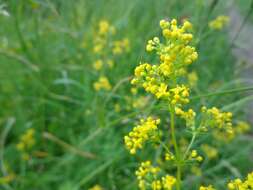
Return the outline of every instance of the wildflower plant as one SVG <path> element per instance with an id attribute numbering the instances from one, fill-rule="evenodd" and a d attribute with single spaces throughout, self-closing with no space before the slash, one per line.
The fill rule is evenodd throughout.
<path id="1" fill-rule="evenodd" d="M 117 56 L 129 51 L 130 48 L 129 43 L 129 39 L 125 38 L 118 40 L 114 40 L 116 33 L 116 28 L 112 25 L 106 20 L 101 20 L 98 24 L 94 32 L 92 52 L 94 59 L 93 65 L 92 65 L 94 70 L 99 74 L 99 77 L 96 82 L 94 82 L 93 86 L 96 91 L 104 90 L 107 91 L 111 90 L 111 84 L 109 80 L 106 75 L 107 71 L 111 69 L 115 66 L 115 59 Z"/>
<path id="2" fill-rule="evenodd" d="M 16 145 L 17 150 L 21 153 L 21 156 L 23 160 L 29 160 L 31 157 L 31 153 L 36 141 L 35 142 L 35 138 L 34 136 L 35 132 L 33 128 L 28 129 L 23 135 L 22 134 L 19 141 Z"/>
<path id="3" fill-rule="evenodd" d="M 229 23 L 230 19 L 228 16 L 221 15 L 217 17 L 213 20 L 208 23 L 210 24 L 208 24 L 210 29 L 215 30 L 222 30 L 226 24 L 227 25 Z"/>
<path id="4" fill-rule="evenodd" d="M 192 24 L 185 19 L 181 25 L 174 19 L 170 21 L 164 20 L 160 20 L 160 27 L 162 31 L 162 39 L 155 37 L 147 43 L 146 48 L 147 52 L 154 52 L 158 57 L 158 63 L 154 64 L 148 63 L 141 63 L 135 68 L 134 77 L 131 82 L 132 85 L 142 88 L 148 93 L 152 94 L 155 98 L 165 106 L 169 113 L 169 136 L 160 123 L 164 123 L 159 118 L 151 116 L 142 119 L 124 139 L 125 144 L 130 154 L 135 155 L 149 143 L 155 143 L 160 145 L 163 149 L 162 153 L 163 163 L 158 162 L 154 165 L 150 160 L 143 161 L 140 165 L 136 172 L 139 188 L 143 190 L 149 189 L 158 190 L 165 189 L 163 190 L 182 189 L 182 181 L 184 168 L 190 164 L 197 163 L 201 163 L 204 159 L 197 149 L 193 149 L 197 137 L 204 133 L 216 131 L 220 133 L 233 135 L 235 132 L 232 126 L 232 112 L 224 112 L 216 107 L 207 108 L 206 106 L 202 106 L 200 110 L 196 112 L 191 108 L 189 108 L 190 96 L 190 89 L 192 81 L 188 80 L 187 72 L 188 66 L 194 63 L 198 57 L 197 51 L 193 44 Z M 185 124 L 185 130 L 191 134 L 191 139 L 185 148 L 180 147 L 178 131 L 176 124 L 181 119 Z M 207 145 L 200 146 L 206 151 L 210 152 L 210 157 L 214 158 L 218 154 L 217 150 Z M 201 186 L 199 190 L 214 190 L 214 186 Z M 171 166 L 170 174 L 165 168 L 163 162 Z M 246 130 L 245 124 L 241 124 Z M 176 175 L 172 175 L 176 169 Z"/>

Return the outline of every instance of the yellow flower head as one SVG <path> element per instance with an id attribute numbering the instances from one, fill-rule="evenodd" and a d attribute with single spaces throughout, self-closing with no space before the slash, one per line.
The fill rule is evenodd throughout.
<path id="1" fill-rule="evenodd" d="M 134 85 L 138 85 L 144 88 L 146 91 L 155 95 L 157 99 L 163 99 L 169 101 L 172 105 L 180 104 L 178 105 L 184 104 L 189 102 L 188 95 L 189 97 L 189 89 L 183 85 L 179 85 L 176 83 L 179 76 L 185 73 L 185 67 L 193 62 L 197 59 L 198 55 L 194 47 L 189 46 L 193 36 L 189 31 L 192 27 L 189 21 L 184 21 L 183 25 L 181 26 L 178 25 L 176 20 L 174 18 L 171 22 L 164 20 L 160 20 L 160 26 L 162 29 L 163 36 L 164 38 L 164 42 L 157 37 L 155 37 L 151 40 L 149 40 L 145 50 L 150 51 L 154 51 L 158 54 L 160 59 L 160 63 L 156 65 L 152 65 L 148 63 L 143 63 L 136 67 L 135 72 L 135 76 L 131 82 Z"/>
<path id="2" fill-rule="evenodd" d="M 211 146 L 207 144 L 203 144 L 202 146 L 201 144 L 201 148 L 202 150 L 206 155 L 209 159 L 215 159 L 218 155 L 218 150 L 214 147 Z"/>
<path id="3" fill-rule="evenodd" d="M 249 190 L 253 189 L 253 172 L 252 172 L 250 173 L 249 173 L 246 179 L 244 180 L 246 181 L 242 181 L 242 180 L 238 178 L 229 182 L 227 185 L 228 189 L 231 190 Z"/>
<path id="4" fill-rule="evenodd" d="M 176 178 L 172 176 L 168 175 L 167 175 L 163 177 L 162 178 L 162 184 L 164 189 L 167 190 L 172 190 L 172 189 L 176 182 Z"/>
<path id="5" fill-rule="evenodd" d="M 222 15 L 215 18 L 215 19 L 209 22 L 209 27 L 214 30 L 221 30 L 230 20 L 231 19 L 227 16 Z"/>
<path id="6" fill-rule="evenodd" d="M 194 71 L 190 73 L 188 73 L 187 78 L 189 82 L 188 82 L 190 87 L 192 87 L 196 86 L 198 80 L 198 76 L 196 72 Z"/>
<path id="7" fill-rule="evenodd" d="M 108 91 L 112 89 L 110 88 L 112 88 L 110 83 L 108 79 L 106 77 L 102 76 L 98 79 L 98 81 L 94 83 L 94 88 L 97 92 L 98 91 L 102 89 L 106 90 Z"/>
<path id="8" fill-rule="evenodd" d="M 146 161 L 141 163 L 139 168 L 138 169 L 135 173 L 137 177 L 138 180 L 146 179 L 144 178 L 149 174 L 153 175 L 151 176 L 156 176 L 157 174 L 160 170 L 160 169 L 161 168 L 152 166 L 151 161 Z"/>
<path id="9" fill-rule="evenodd" d="M 103 190 L 103 189 L 100 185 L 96 185 L 91 188 L 88 189 L 90 190 Z"/>
<path id="10" fill-rule="evenodd" d="M 100 60 L 96 60 L 93 65 L 93 68 L 98 71 L 101 70 L 101 69 L 103 65 L 103 64 L 102 60 L 98 59 Z"/>
<path id="11" fill-rule="evenodd" d="M 227 130 L 227 131 L 231 131 L 231 133 L 233 133 L 232 128 L 232 122 L 231 124 L 232 118 L 232 113 L 230 112 L 221 112 L 218 108 L 214 107 L 213 107 L 209 109 L 202 109 L 202 111 L 207 119 L 207 125 L 209 125 L 211 127 L 215 127 L 220 129 L 223 128 Z"/>
<path id="12" fill-rule="evenodd" d="M 181 108 L 177 107 L 175 109 L 175 113 L 180 116 L 180 118 L 184 119 L 186 122 L 186 126 L 189 127 L 194 127 L 195 125 L 195 119 L 196 113 L 191 109 L 190 109 L 187 111 L 183 111 Z"/>
<path id="13" fill-rule="evenodd" d="M 99 22 L 99 26 L 98 33 L 100 35 L 104 35 L 108 33 L 110 29 L 110 25 L 108 21 L 104 20 L 103 20 Z"/>
<path id="14" fill-rule="evenodd" d="M 35 144 L 35 139 L 34 135 L 35 131 L 33 128 L 28 129 L 20 138 L 20 141 L 18 142 L 16 146 L 17 150 L 21 151 L 22 157 L 24 160 L 29 160 L 30 156 L 30 152 Z"/>
<path id="15" fill-rule="evenodd" d="M 129 150 L 131 154 L 135 154 L 137 149 L 141 149 L 146 141 L 155 139 L 157 136 L 158 127 L 156 126 L 160 123 L 160 119 L 153 119 L 152 117 L 148 117 L 146 120 L 142 119 L 140 120 L 140 124 L 133 128 L 133 129 L 128 135 L 124 137 L 125 144 L 127 149 Z"/>

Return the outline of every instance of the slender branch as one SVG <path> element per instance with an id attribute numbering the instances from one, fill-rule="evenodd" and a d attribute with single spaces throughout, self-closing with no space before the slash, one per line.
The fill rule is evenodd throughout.
<path id="1" fill-rule="evenodd" d="M 81 156 L 85 158 L 93 159 L 97 157 L 93 154 L 89 152 L 85 152 L 81 150 L 80 150 L 73 146 L 63 141 L 57 137 L 50 133 L 46 132 L 44 132 L 43 135 L 43 137 L 54 142 L 59 145 L 73 153 L 77 155 Z"/>
<path id="2" fill-rule="evenodd" d="M 8 58 L 11 58 L 16 60 L 30 68 L 32 70 L 36 72 L 39 72 L 39 67 L 32 63 L 30 61 L 23 57 L 19 55 L 15 54 L 14 53 L 1 50 L 0 51 L 0 55 L 2 55 Z"/>
<path id="3" fill-rule="evenodd" d="M 177 172 L 176 189 L 179 190 L 180 190 L 181 182 L 181 160 L 179 151 L 176 139 L 175 128 L 175 117 L 174 110 L 172 106 L 170 106 L 170 125 L 172 141 L 174 148 L 176 156 L 176 158 L 177 164 L 176 162 L 177 168 Z"/>
<path id="4" fill-rule="evenodd" d="M 188 147 L 187 148 L 186 152 L 184 154 L 183 159 L 184 161 L 189 152 L 194 142 L 197 135 L 197 134 L 195 131 L 192 136 L 191 142 L 190 143 Z"/>
<path id="5" fill-rule="evenodd" d="M 201 95 L 192 97 L 189 99 L 193 100 L 198 99 L 204 97 L 209 97 L 213 96 L 222 95 L 236 93 L 247 91 L 249 91 L 253 90 L 253 87 L 241 87 L 243 88 L 239 88 L 230 90 L 217 92 L 206 94 Z"/>
<path id="6" fill-rule="evenodd" d="M 168 153 L 172 154 L 172 153 L 166 145 L 161 141 L 158 142 L 162 145 L 162 146 Z"/>

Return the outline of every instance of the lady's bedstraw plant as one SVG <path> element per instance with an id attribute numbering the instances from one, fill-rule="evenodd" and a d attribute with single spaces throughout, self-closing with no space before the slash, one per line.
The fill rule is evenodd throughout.
<path id="1" fill-rule="evenodd" d="M 208 108 L 204 106 L 201 109 L 199 115 L 200 119 L 196 120 L 197 113 L 192 109 L 185 108 L 189 102 L 190 90 L 186 85 L 188 82 L 182 82 L 186 74 L 187 65 L 188 66 L 198 59 L 198 54 L 194 46 L 190 46 L 193 36 L 190 32 L 192 29 L 192 24 L 185 20 L 181 26 L 178 25 L 177 20 L 173 19 L 171 22 L 164 20 L 159 21 L 162 31 L 163 38 L 162 42 L 158 37 L 154 37 L 153 40 L 149 40 L 146 49 L 149 52 L 155 52 L 159 57 L 159 63 L 153 65 L 149 63 L 142 63 L 136 67 L 134 77 L 130 83 L 144 88 L 146 92 L 153 94 L 158 99 L 164 102 L 168 109 L 170 118 L 170 138 L 162 138 L 166 133 L 162 134 L 161 130 L 159 129 L 160 119 L 152 117 L 141 119 L 138 125 L 134 127 L 132 131 L 124 137 L 126 147 L 132 154 L 136 154 L 139 149 L 142 149 L 147 142 L 152 142 L 160 144 L 164 149 L 163 155 L 165 162 L 175 167 L 177 173 L 175 177 L 165 172 L 162 167 L 152 165 L 151 161 L 143 161 L 136 172 L 139 188 L 143 190 L 149 189 L 158 190 L 171 190 L 175 188 L 178 190 L 182 189 L 181 185 L 182 177 L 182 169 L 186 164 L 194 162 L 200 162 L 204 159 L 198 154 L 197 150 L 192 149 L 195 140 L 200 132 L 206 132 L 212 129 L 217 129 L 229 133 L 233 133 L 231 120 L 232 116 L 232 112 L 223 112 L 216 107 Z M 175 121 L 175 117 L 185 120 L 187 130 L 191 132 L 192 136 L 191 141 L 184 152 L 179 146 L 176 134 Z M 201 185 L 200 190 L 212 190 L 212 186 L 205 187 Z M 170 140 L 174 146 L 170 146 Z M 231 190 L 232 185 L 229 186 Z"/>
<path id="2" fill-rule="evenodd" d="M 100 76 L 99 77 L 96 82 L 94 82 L 93 86 L 96 91 L 103 90 L 107 91 L 111 90 L 112 86 L 109 80 L 105 75 L 106 74 L 108 69 L 112 69 L 114 66 L 115 57 L 119 55 L 129 51 L 129 39 L 125 38 L 121 40 L 114 40 L 113 37 L 116 33 L 116 31 L 115 27 L 110 24 L 107 20 L 101 20 L 98 24 L 98 26 L 95 31 L 94 33 L 93 46 L 93 54 L 95 58 L 93 65 L 94 70 L 96 70 Z"/>

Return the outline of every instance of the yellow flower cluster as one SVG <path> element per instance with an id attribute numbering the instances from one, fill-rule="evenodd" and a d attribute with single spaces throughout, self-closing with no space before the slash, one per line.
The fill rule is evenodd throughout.
<path id="1" fill-rule="evenodd" d="M 173 186 L 175 185 L 176 181 L 175 177 L 168 175 L 166 175 L 158 179 L 158 174 L 160 171 L 160 169 L 161 168 L 152 166 L 150 161 L 145 161 L 147 162 L 142 162 L 140 166 L 136 172 L 136 174 L 138 181 L 139 188 L 142 190 L 146 190 L 150 183 L 151 185 L 151 189 L 154 190 L 172 190 Z"/>
<path id="2" fill-rule="evenodd" d="M 34 129 L 31 128 L 27 130 L 20 138 L 20 140 L 16 146 L 17 150 L 19 150 L 22 154 L 22 159 L 27 160 L 29 160 L 30 156 L 29 153 L 34 145 L 35 143 L 34 133 L 35 133 Z"/>
<path id="3" fill-rule="evenodd" d="M 179 105 L 181 104 L 185 104 L 189 103 L 189 88 L 185 87 L 187 86 L 182 85 L 180 86 L 178 85 L 174 88 L 170 89 L 170 91 L 172 95 L 170 99 L 172 104 L 174 105 L 179 104 Z"/>
<path id="4" fill-rule="evenodd" d="M 93 51 L 96 54 L 104 54 L 105 51 L 108 52 L 108 49 L 112 54 L 116 55 L 123 54 L 121 53 L 129 51 L 130 47 L 129 39 L 125 38 L 121 40 L 111 41 L 110 35 L 111 36 L 113 36 L 116 32 L 116 30 L 114 26 L 110 25 L 110 24 L 107 20 L 103 20 L 98 23 L 98 28 L 95 32 L 94 42 Z"/>
<path id="5" fill-rule="evenodd" d="M 175 185 L 176 181 L 175 177 L 168 175 L 164 176 L 166 177 L 162 177 L 162 182 L 164 190 L 172 190 L 173 186 Z"/>
<path id="6" fill-rule="evenodd" d="M 243 180 L 242 182 L 242 180 L 238 178 L 229 182 L 227 185 L 228 190 L 252 190 L 253 188 L 253 172 L 249 173 L 248 175 L 244 182 Z M 202 186 L 198 189 L 201 190 L 216 190 L 210 185 L 207 187 Z"/>
<path id="7" fill-rule="evenodd" d="M 201 147 L 201 149 L 206 155 L 209 159 L 214 159 L 218 156 L 218 152 L 217 148 L 211 146 L 207 144 L 202 144 Z"/>
<path id="8" fill-rule="evenodd" d="M 115 34 L 116 30 L 114 26 L 111 26 L 107 20 L 101 20 L 98 25 L 98 34 L 101 35 L 107 35 L 109 33 Z"/>
<path id="9" fill-rule="evenodd" d="M 95 36 L 94 41 L 93 51 L 95 54 L 99 54 L 103 53 L 104 47 L 105 49 L 108 45 L 108 44 L 107 40 L 109 35 L 114 35 L 116 31 L 115 28 L 116 27 L 111 26 L 108 21 L 104 20 L 103 20 L 98 23 L 98 28 L 95 32 Z"/>
<path id="10" fill-rule="evenodd" d="M 137 177 L 138 181 L 138 185 L 141 190 L 145 190 L 146 188 L 146 178 L 148 175 L 154 177 L 156 177 L 158 173 L 161 170 L 159 169 L 161 168 L 152 166 L 150 161 L 146 161 L 141 163 L 139 168 L 138 169 L 135 173 Z"/>
<path id="11" fill-rule="evenodd" d="M 126 38 L 114 41 L 113 36 L 116 32 L 116 31 L 115 27 L 110 24 L 107 20 L 103 20 L 98 23 L 94 32 L 93 47 L 93 51 L 95 59 L 92 65 L 95 71 L 101 71 L 97 74 L 101 76 L 100 77 L 97 82 L 96 81 L 93 85 L 96 91 L 98 91 L 102 89 L 106 90 L 110 90 L 111 86 L 108 80 L 103 74 L 106 73 L 107 69 L 111 69 L 113 68 L 115 64 L 114 55 L 118 55 L 128 51 L 130 50 L 130 44 L 128 39 Z"/>
<path id="12" fill-rule="evenodd" d="M 175 113 L 180 116 L 180 118 L 184 119 L 186 122 L 186 126 L 189 127 L 195 127 L 195 119 L 196 113 L 191 109 L 190 109 L 187 111 L 183 111 L 181 108 L 177 107 L 175 109 Z"/>
<path id="13" fill-rule="evenodd" d="M 170 161 L 175 160 L 175 156 L 171 153 L 166 153 L 165 155 L 165 159 L 166 161 Z"/>
<path id="14" fill-rule="evenodd" d="M 159 56 L 160 60 L 160 64 L 156 65 L 152 65 L 147 63 L 140 64 L 135 70 L 135 76 L 131 82 L 133 84 L 142 86 L 146 91 L 155 95 L 158 99 L 162 98 L 168 100 L 170 103 L 175 104 L 188 103 L 189 89 L 183 85 L 176 85 L 177 76 L 179 76 L 183 73 L 186 66 L 190 64 L 197 59 L 198 55 L 194 48 L 189 45 L 191 41 L 193 36 L 188 32 L 192 27 L 188 21 L 184 21 L 183 25 L 181 27 L 177 25 L 177 21 L 174 19 L 170 22 L 161 19 L 160 25 L 165 41 L 163 44 L 158 37 L 154 37 L 153 40 L 149 40 L 145 50 L 150 51 L 155 50 Z M 170 89 L 168 86 L 169 83 Z"/>
<path id="15" fill-rule="evenodd" d="M 240 135 L 238 134 L 243 134 L 249 131 L 250 129 L 250 125 L 246 122 L 243 121 L 239 121 L 236 126 L 234 126 L 235 135 L 236 134 Z"/>
<path id="16" fill-rule="evenodd" d="M 111 90 L 111 88 L 112 88 L 110 83 L 108 79 L 104 76 L 101 76 L 98 80 L 98 81 L 93 84 L 95 85 L 93 85 L 95 90 L 98 91 L 102 89 L 106 90 L 107 91 Z"/>
<path id="17" fill-rule="evenodd" d="M 201 162 L 203 159 L 203 157 L 199 155 L 198 154 L 197 150 L 192 150 L 190 156 L 189 154 L 189 158 L 187 159 L 191 160 L 195 160 L 199 162 Z"/>
<path id="18" fill-rule="evenodd" d="M 214 107 L 207 109 L 207 108 L 203 106 L 201 109 L 202 113 L 204 114 L 205 122 L 204 122 L 207 128 L 209 126 L 215 128 L 215 127 L 220 129 L 224 129 L 228 132 L 233 133 L 232 124 L 231 122 L 232 118 L 232 113 L 230 112 L 221 112 L 218 108 Z"/>
<path id="19" fill-rule="evenodd" d="M 173 105 L 178 104 L 184 104 L 189 102 L 189 88 L 183 85 L 180 86 L 178 85 L 173 88 L 169 89 L 168 88 L 167 84 L 163 82 L 160 82 L 158 71 L 158 67 L 155 65 L 151 66 L 150 64 L 146 63 L 143 64 L 139 65 L 135 70 L 135 78 L 131 81 L 133 85 L 134 84 L 142 83 L 142 87 L 148 92 L 152 93 L 153 94 L 159 99 L 161 98 L 170 100 L 170 101 Z"/>
<path id="20" fill-rule="evenodd" d="M 252 190 L 253 188 L 253 172 L 252 172 L 250 173 L 249 173 L 246 180 L 244 181 L 242 181 L 242 180 L 238 178 L 234 180 L 229 183 L 228 184 L 228 189 L 231 190 Z"/>
<path id="21" fill-rule="evenodd" d="M 198 76 L 196 72 L 194 71 L 187 74 L 188 83 L 190 87 L 195 87 L 197 83 L 198 79 Z"/>
<path id="22" fill-rule="evenodd" d="M 124 52 L 128 52 L 130 49 L 129 41 L 126 37 L 125 39 L 116 41 L 113 42 L 113 47 L 112 51 L 114 55 L 118 55 L 123 53 Z"/>
<path id="23" fill-rule="evenodd" d="M 214 30 L 221 30 L 230 20 L 231 19 L 227 16 L 221 15 L 219 16 L 213 20 L 209 22 L 209 27 Z"/>
<path id="24" fill-rule="evenodd" d="M 138 98 L 133 100 L 132 105 L 133 109 L 134 108 L 140 109 L 145 108 L 146 104 L 147 106 L 148 104 L 149 99 L 148 98 L 144 96 L 142 96 L 138 97 Z"/>
<path id="25" fill-rule="evenodd" d="M 111 60 L 110 59 L 103 61 L 100 59 L 96 60 L 93 64 L 93 68 L 98 71 L 99 71 L 105 66 L 109 66 L 107 67 L 112 68 L 114 66 L 114 62 Z"/>
<path id="26" fill-rule="evenodd" d="M 88 190 L 103 190 L 103 189 L 100 185 L 96 185 L 91 188 Z"/>
<path id="27" fill-rule="evenodd" d="M 141 149 L 146 141 L 151 139 L 151 140 L 156 138 L 158 134 L 157 133 L 158 127 L 156 126 L 160 123 L 160 119 L 153 119 L 152 117 L 148 117 L 146 120 L 142 119 L 140 120 L 140 124 L 133 128 L 133 129 L 128 135 L 124 137 L 125 144 L 127 149 L 129 150 L 131 154 L 135 154 L 137 149 Z"/>
<path id="28" fill-rule="evenodd" d="M 220 142 L 227 143 L 228 143 L 236 137 L 236 136 L 244 134 L 250 130 L 250 126 L 247 122 L 241 121 L 240 121 L 234 126 L 233 127 L 233 133 L 229 132 L 230 131 L 225 131 L 225 133 L 218 130 L 214 130 L 212 134 L 214 138 Z"/>

